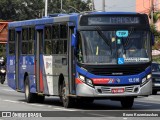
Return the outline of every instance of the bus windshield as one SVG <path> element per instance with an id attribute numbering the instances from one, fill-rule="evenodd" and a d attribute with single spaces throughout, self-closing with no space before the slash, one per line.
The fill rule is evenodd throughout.
<path id="1" fill-rule="evenodd" d="M 124 37 L 117 36 L 116 31 L 104 31 L 97 30 L 93 31 L 81 31 L 79 32 L 78 45 L 77 56 L 78 62 L 82 63 L 93 64 L 135 64 L 140 63 L 149 62 L 151 58 L 150 45 L 150 32 L 144 31 L 127 31 L 128 33 L 128 35 Z"/>

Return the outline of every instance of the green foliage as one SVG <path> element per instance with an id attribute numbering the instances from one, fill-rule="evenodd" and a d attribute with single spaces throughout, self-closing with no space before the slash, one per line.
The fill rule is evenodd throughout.
<path id="1" fill-rule="evenodd" d="M 155 36 L 160 36 L 160 34 L 157 30 L 155 25 L 154 24 L 150 24 L 150 27 L 151 31 L 154 35 Z"/>
<path id="2" fill-rule="evenodd" d="M 152 56 L 152 61 L 160 63 L 160 56 Z"/>
<path id="3" fill-rule="evenodd" d="M 49 3 L 48 13 L 50 14 L 59 13 L 69 13 L 76 12 L 76 13 L 80 11 L 80 12 L 85 11 L 90 11 L 90 6 L 88 5 L 92 2 L 89 0 L 86 2 L 79 0 L 63 0 L 63 4 L 62 9 L 61 11 L 61 0 L 50 0 Z"/>
<path id="4" fill-rule="evenodd" d="M 43 16 L 44 16 L 44 9 L 45 5 L 44 0 L 0 0 L 0 19 L 6 20 L 10 20 L 14 21 L 23 20 L 31 19 L 40 18 Z M 88 11 L 90 10 L 90 6 L 91 0 L 84 1 L 78 0 L 63 0 L 63 10 L 61 10 L 61 0 L 48 0 L 48 14 L 60 13 L 64 13 L 77 12 L 76 9 L 80 11 Z"/>
<path id="5" fill-rule="evenodd" d="M 160 18 L 160 11 L 158 11 L 154 13 L 153 16 L 153 22 L 156 23 Z"/>

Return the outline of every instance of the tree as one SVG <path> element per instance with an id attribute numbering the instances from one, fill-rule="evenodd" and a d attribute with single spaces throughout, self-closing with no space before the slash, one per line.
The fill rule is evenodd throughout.
<path id="1" fill-rule="evenodd" d="M 0 18 L 4 20 L 11 20 L 13 21 L 18 20 L 33 19 L 39 17 L 39 13 L 41 13 L 43 8 L 44 8 L 44 4 L 43 0 L 31 0 L 33 1 L 29 0 L 0 0 Z"/>
<path id="2" fill-rule="evenodd" d="M 49 7 L 48 12 L 49 14 L 58 13 L 71 13 L 76 12 L 76 13 L 80 11 L 81 12 L 86 11 L 90 11 L 90 6 L 89 6 L 91 2 L 91 0 L 87 0 L 87 2 L 79 0 L 62 0 L 63 4 L 62 8 L 64 9 L 62 11 L 61 8 L 61 1 L 59 0 L 50 0 L 49 3 Z"/>
<path id="3" fill-rule="evenodd" d="M 18 8 L 18 0 L 0 0 L 0 18 L 4 20 L 10 20 L 15 19 L 16 21 L 16 13 L 17 15 L 16 11 L 17 13 L 16 9 Z"/>
<path id="4" fill-rule="evenodd" d="M 156 11 L 158 12 L 154 12 L 153 17 L 153 22 L 156 23 L 160 18 L 160 11 Z"/>
<path id="5" fill-rule="evenodd" d="M 6 20 L 10 20 L 15 21 L 31 19 L 40 18 L 44 15 L 44 0 L 0 0 L 0 19 Z M 63 10 L 61 10 L 61 0 L 48 0 L 49 4 L 48 5 L 48 12 L 49 14 L 58 13 L 66 13 L 77 12 L 77 10 L 81 11 L 90 11 L 90 6 L 91 0 L 84 1 L 78 0 L 63 0 Z"/>

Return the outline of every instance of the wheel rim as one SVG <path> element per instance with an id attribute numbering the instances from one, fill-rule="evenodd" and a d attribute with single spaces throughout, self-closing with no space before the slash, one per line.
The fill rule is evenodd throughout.
<path id="1" fill-rule="evenodd" d="M 67 87 L 63 86 L 62 91 L 62 96 L 63 102 L 66 102 L 67 100 L 66 92 L 66 88 Z"/>
<path id="2" fill-rule="evenodd" d="M 29 87 L 30 86 L 26 85 L 25 90 L 25 95 L 27 99 L 29 95 Z"/>

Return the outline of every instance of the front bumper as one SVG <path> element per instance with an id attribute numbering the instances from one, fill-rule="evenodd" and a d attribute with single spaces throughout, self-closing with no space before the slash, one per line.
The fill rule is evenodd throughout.
<path id="1" fill-rule="evenodd" d="M 142 86 L 138 85 L 122 86 L 95 86 L 94 88 L 87 85 L 83 83 L 84 84 L 78 84 L 76 88 L 76 95 L 80 97 L 106 97 L 104 98 L 109 97 L 117 97 L 134 96 L 146 96 L 152 94 L 152 82 L 150 79 L 146 84 Z M 126 90 L 122 93 L 112 93 L 111 90 L 113 88 L 123 88 Z M 101 89 L 101 93 L 100 91 L 99 89 Z"/>

